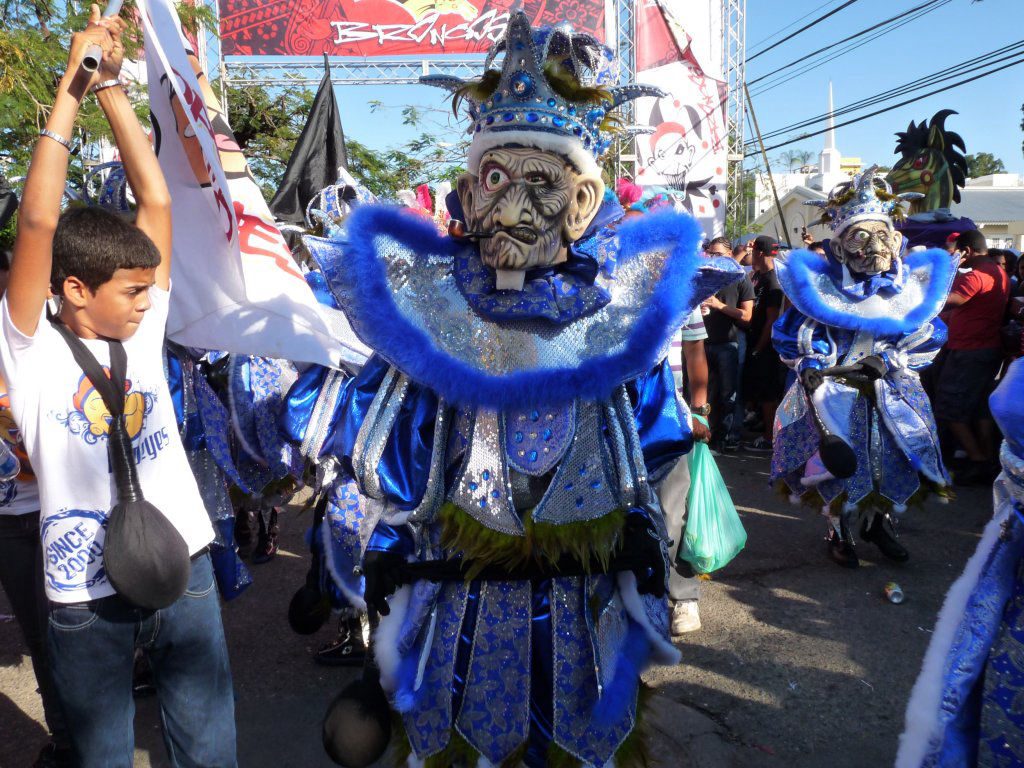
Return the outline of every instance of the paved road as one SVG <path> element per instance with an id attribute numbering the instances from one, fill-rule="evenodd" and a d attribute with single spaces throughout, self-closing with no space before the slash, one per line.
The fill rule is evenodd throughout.
<path id="1" fill-rule="evenodd" d="M 991 512 L 991 493 L 984 489 L 962 490 L 955 502 L 910 513 L 903 531 L 913 559 L 903 567 L 881 561 L 872 545 L 861 544 L 862 568 L 850 573 L 825 559 L 820 518 L 777 497 L 767 486 L 767 459 L 741 455 L 721 458 L 720 463 L 749 534 L 747 549 L 722 573 L 704 585 L 701 609 L 704 628 L 684 639 L 682 665 L 652 671 L 647 677 L 655 692 L 649 726 L 653 736 L 653 764 L 667 768 L 775 768 L 857 768 L 892 764 L 907 698 L 945 592 L 974 547 L 980 531 Z M 352 677 L 352 672 L 319 668 L 311 662 L 312 650 L 331 636 L 331 626 L 308 639 L 289 631 L 285 615 L 288 599 L 304 577 L 306 563 L 301 536 L 310 514 L 291 510 L 283 520 L 283 552 L 274 562 L 254 568 L 256 583 L 243 596 L 223 607 L 236 687 L 239 763 L 244 768 L 311 768 L 330 765 L 319 745 L 319 721 L 330 699 Z M 20 639 L 13 621 L 0 619 L 0 767 L 28 767 L 45 738 L 29 663 L 20 653 Z M 165 766 L 156 702 L 138 702 L 136 768 Z M 891 578 L 903 585 L 908 600 L 900 606 L 885 602 L 881 587 Z M 10 613 L 0 596 L 0 615 Z"/>

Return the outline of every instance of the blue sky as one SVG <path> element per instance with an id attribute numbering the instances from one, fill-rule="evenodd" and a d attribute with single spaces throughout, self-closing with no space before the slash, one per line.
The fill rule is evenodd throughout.
<path id="1" fill-rule="evenodd" d="M 837 108 L 1024 38 L 1024 0 L 951 0 L 933 12 L 758 97 L 753 89 L 755 109 L 762 131 L 767 132 L 825 112 L 828 84 L 831 79 Z M 947 121 L 947 127 L 962 134 L 969 153 L 990 152 L 1003 160 L 1008 171 L 1024 173 L 1021 122 L 1024 99 L 1024 68 L 1024 63 L 977 81 L 837 130 L 837 145 L 844 156 L 860 156 L 864 161 L 890 165 L 894 162 L 895 132 L 946 107 L 960 113 Z M 374 148 L 393 146 L 412 138 L 413 132 L 402 126 L 398 109 L 407 104 L 445 108 L 444 93 L 423 86 L 348 86 L 336 88 L 346 134 Z M 873 24 L 921 4 L 922 0 L 859 0 L 820 25 L 775 48 L 748 65 L 749 80 Z M 760 41 L 810 12 L 809 20 L 842 3 L 837 0 L 747 0 L 748 55 L 766 46 Z M 824 138 L 818 135 L 786 148 L 811 150 L 816 157 Z M 373 113 L 367 103 L 376 98 L 392 109 Z M 784 150 L 769 152 L 772 158 Z"/>
<path id="2" fill-rule="evenodd" d="M 836 109 L 1024 38 L 1024 0 L 953 0 L 929 14 L 762 95 L 752 97 L 762 132 L 767 132 L 826 112 L 828 83 L 831 78 Z M 1009 172 L 1024 173 L 1021 122 L 1024 99 L 1024 63 L 979 80 L 837 130 L 837 147 L 844 156 L 859 156 L 867 163 L 893 164 L 896 131 L 905 129 L 910 120 L 920 121 L 945 108 L 959 112 L 945 123 L 964 138 L 968 153 L 989 152 L 1002 159 Z M 819 48 L 921 4 L 921 0 L 860 0 L 819 25 L 748 64 L 748 81 Z M 753 44 L 821 5 L 823 0 L 747 0 L 748 55 L 766 46 Z M 824 138 L 818 135 L 786 148 L 819 152 Z M 840 4 L 832 2 L 803 23 Z M 912 93 L 880 107 L 920 94 Z"/>

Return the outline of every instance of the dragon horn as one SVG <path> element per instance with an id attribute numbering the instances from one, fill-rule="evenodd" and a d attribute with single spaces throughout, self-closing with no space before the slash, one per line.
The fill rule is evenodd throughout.
<path id="1" fill-rule="evenodd" d="M 631 84 L 629 85 L 617 86 L 610 89 L 612 100 L 612 109 L 624 103 L 635 99 L 647 96 L 658 98 L 664 98 L 667 94 L 661 89 L 654 86 L 638 84 Z"/>
<path id="2" fill-rule="evenodd" d="M 422 84 L 441 88 L 453 93 L 459 90 L 466 82 L 464 79 L 453 76 L 436 74 L 423 76 L 418 80 Z"/>

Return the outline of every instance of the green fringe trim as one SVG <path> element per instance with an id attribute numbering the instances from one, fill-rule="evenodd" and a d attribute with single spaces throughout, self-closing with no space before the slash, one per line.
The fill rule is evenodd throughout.
<path id="1" fill-rule="evenodd" d="M 625 509 L 617 509 L 596 520 L 560 524 L 538 523 L 533 520 L 531 511 L 523 515 L 524 535 L 518 536 L 500 533 L 484 526 L 456 505 L 449 502 L 444 504 L 439 513 L 442 546 L 460 554 L 471 564 L 466 577 L 471 581 L 485 565 L 498 565 L 511 569 L 535 562 L 553 567 L 563 555 L 571 555 L 589 570 L 593 562 L 606 569 L 626 517 Z"/>
<path id="2" fill-rule="evenodd" d="M 921 486 L 907 501 L 907 507 L 920 508 L 929 497 L 934 495 L 947 501 L 955 500 L 955 494 L 950 486 L 942 486 L 921 476 Z M 892 510 L 894 503 L 877 491 L 873 491 L 857 504 L 859 511 L 875 511 L 884 513 Z M 802 489 L 799 498 L 802 506 L 817 511 L 822 510 L 823 500 L 814 488 Z M 846 502 L 847 493 L 843 492 L 828 505 L 828 511 L 832 514 L 839 514 Z M 789 487 L 784 481 L 780 480 L 775 483 L 777 493 L 787 499 L 792 495 Z"/>

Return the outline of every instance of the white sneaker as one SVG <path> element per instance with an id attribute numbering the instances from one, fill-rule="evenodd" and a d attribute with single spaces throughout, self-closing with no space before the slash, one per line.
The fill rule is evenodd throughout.
<path id="1" fill-rule="evenodd" d="M 697 630 L 701 628 L 697 599 L 688 599 L 675 602 L 672 609 L 671 628 L 671 634 L 675 637 Z"/>

